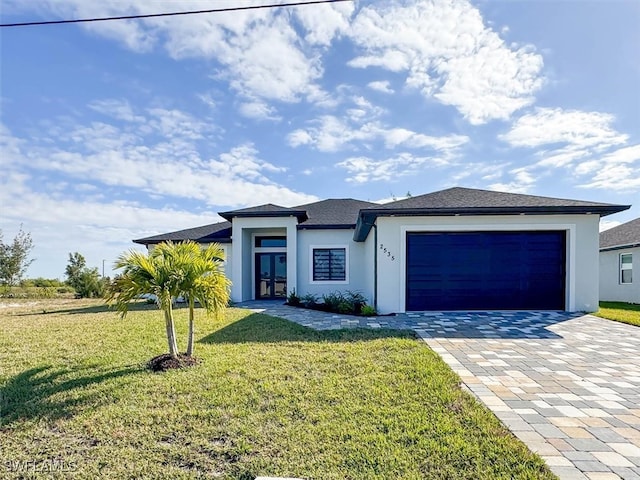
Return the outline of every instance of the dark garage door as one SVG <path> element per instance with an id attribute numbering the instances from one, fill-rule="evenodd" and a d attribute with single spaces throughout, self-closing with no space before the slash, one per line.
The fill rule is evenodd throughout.
<path id="1" fill-rule="evenodd" d="M 406 307 L 409 311 L 432 310 L 565 310 L 565 231 L 536 231 L 532 232 L 465 232 L 407 233 L 407 272 Z"/>

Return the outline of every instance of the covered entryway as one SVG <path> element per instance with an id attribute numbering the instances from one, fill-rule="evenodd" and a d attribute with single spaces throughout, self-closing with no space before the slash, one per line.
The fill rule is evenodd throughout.
<path id="1" fill-rule="evenodd" d="M 287 271 L 286 252 L 281 253 L 257 253 L 255 262 L 256 268 L 256 299 L 263 299 L 286 298 L 287 294 Z"/>
<path id="2" fill-rule="evenodd" d="M 406 311 L 439 310 L 565 310 L 566 260 L 566 231 L 491 231 L 487 232 L 408 232 L 406 239 Z"/>

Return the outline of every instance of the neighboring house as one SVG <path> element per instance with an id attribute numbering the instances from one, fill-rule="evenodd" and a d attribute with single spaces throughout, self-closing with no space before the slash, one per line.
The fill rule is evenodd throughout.
<path id="1" fill-rule="evenodd" d="M 203 244 L 214 242 L 222 243 L 226 256 L 226 273 L 232 281 L 232 300 L 237 301 L 265 298 L 283 298 L 294 289 L 298 295 L 328 293 L 334 291 L 359 291 L 382 313 L 430 310 L 546 310 L 595 311 L 598 307 L 598 229 L 600 217 L 625 210 L 626 206 L 461 188 L 452 188 L 381 205 L 352 199 L 331 199 L 290 208 L 270 204 L 220 213 L 225 222 L 134 240 L 150 248 L 161 241 L 193 240 Z"/>
<path id="2" fill-rule="evenodd" d="M 605 231 L 600 234 L 600 300 L 607 301 L 620 301 L 640 304 L 640 218 L 631 221 Z"/>

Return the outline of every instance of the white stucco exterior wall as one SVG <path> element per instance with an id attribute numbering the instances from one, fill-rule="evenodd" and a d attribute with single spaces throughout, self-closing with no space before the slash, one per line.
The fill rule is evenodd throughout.
<path id="1" fill-rule="evenodd" d="M 544 230 L 562 230 L 567 232 L 566 298 L 565 303 L 567 311 L 597 311 L 599 295 L 598 289 L 599 215 L 518 215 L 514 216 L 391 217 L 377 217 L 378 243 L 375 250 L 378 257 L 377 285 L 378 297 L 378 309 L 380 313 L 405 312 L 406 272 L 406 233 L 424 231 L 490 231 L 519 230 L 523 231 Z M 369 237 L 373 235 L 371 230 Z"/>
<path id="2" fill-rule="evenodd" d="M 231 295 L 232 301 L 239 302 L 253 299 L 255 294 L 254 289 L 254 252 L 252 239 L 254 234 L 262 235 L 283 234 L 287 236 L 287 291 L 291 290 L 297 283 L 297 234 L 296 227 L 298 222 L 296 217 L 260 217 L 256 218 L 233 218 L 232 225 L 231 277 L 232 282 Z"/>
<path id="3" fill-rule="evenodd" d="M 337 291 L 344 292 L 348 290 L 361 293 L 367 298 L 368 302 L 373 303 L 373 258 L 371 254 L 371 248 L 372 242 L 353 242 L 354 229 L 332 229 L 330 230 L 298 230 L 298 269 L 296 293 L 301 296 L 309 293 L 321 296 L 321 295 Z M 312 275 L 312 251 L 314 247 L 319 248 L 344 247 L 347 251 L 347 280 L 343 282 L 313 282 Z"/>
<path id="4" fill-rule="evenodd" d="M 218 243 L 218 246 L 223 250 L 224 254 L 223 271 L 225 275 L 228 279 L 231 279 L 232 268 L 231 266 L 232 262 L 231 253 L 232 248 L 232 244 L 226 244 Z M 207 248 L 212 243 L 204 243 L 200 244 L 203 249 Z"/>
<path id="5" fill-rule="evenodd" d="M 633 303 L 640 303 L 640 247 L 630 248 L 600 252 L 599 256 L 600 268 L 600 279 L 599 283 L 600 291 L 600 300 L 605 301 L 617 301 Z M 633 271 L 631 284 L 620 284 L 620 255 L 624 253 L 632 253 L 632 267 Z"/>

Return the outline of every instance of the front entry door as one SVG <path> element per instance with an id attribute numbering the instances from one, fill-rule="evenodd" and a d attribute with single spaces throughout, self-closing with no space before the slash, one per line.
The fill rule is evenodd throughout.
<path id="1" fill-rule="evenodd" d="M 286 298 L 287 294 L 286 276 L 287 274 L 286 253 L 256 253 L 256 299 L 265 299 Z"/>

